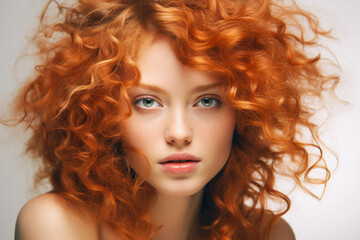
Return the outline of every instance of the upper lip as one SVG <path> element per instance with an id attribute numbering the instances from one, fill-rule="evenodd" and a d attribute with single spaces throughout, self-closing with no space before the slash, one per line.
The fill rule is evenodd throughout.
<path id="1" fill-rule="evenodd" d="M 161 160 L 160 159 L 159 163 L 163 163 L 171 161 L 186 160 L 196 161 L 200 161 L 200 159 L 188 153 L 174 153 L 167 156 Z"/>

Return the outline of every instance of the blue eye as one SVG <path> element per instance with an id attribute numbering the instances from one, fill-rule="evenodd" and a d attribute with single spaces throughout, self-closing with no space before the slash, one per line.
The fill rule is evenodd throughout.
<path id="1" fill-rule="evenodd" d="M 219 100 L 218 100 L 214 98 L 206 97 L 204 98 L 203 98 L 194 105 L 196 106 L 206 108 L 211 108 L 216 106 L 220 103 Z"/>
<path id="2" fill-rule="evenodd" d="M 136 100 L 135 104 L 141 108 L 155 108 L 160 106 L 160 104 L 158 102 L 151 98 L 142 98 L 137 100 Z"/>

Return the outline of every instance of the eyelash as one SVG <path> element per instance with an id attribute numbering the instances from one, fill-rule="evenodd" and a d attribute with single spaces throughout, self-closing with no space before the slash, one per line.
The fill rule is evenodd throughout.
<path id="1" fill-rule="evenodd" d="M 219 99 L 212 97 L 204 97 L 202 98 L 198 101 L 196 102 L 195 106 L 196 106 L 202 101 L 206 99 L 210 100 L 212 101 L 210 105 L 211 106 L 203 106 L 200 108 L 215 108 L 220 106 L 221 102 Z"/>
<path id="2" fill-rule="evenodd" d="M 135 105 L 141 109 L 147 110 L 148 109 L 152 109 L 163 106 L 157 101 L 157 100 L 152 97 L 143 97 L 135 99 Z M 202 108 L 209 109 L 216 108 L 220 106 L 221 102 L 218 98 L 206 96 L 204 97 L 203 97 L 193 105 Z M 211 106 L 198 106 L 199 103 L 206 99 L 207 99 L 212 101 L 210 105 Z M 145 100 L 149 100 L 154 101 L 151 103 L 153 104 L 149 107 L 144 106 L 144 102 Z M 157 104 L 154 108 L 152 105 Z"/>
<path id="3" fill-rule="evenodd" d="M 139 98 L 135 100 L 135 105 L 142 109 L 151 109 L 156 107 L 151 107 L 153 108 L 146 107 L 142 104 L 144 106 L 140 106 L 140 103 L 145 103 L 142 101 L 147 100 L 151 100 L 155 102 L 153 103 L 155 103 L 159 106 L 155 106 L 157 107 L 161 106 L 161 104 L 157 102 L 154 98 L 148 97 L 141 97 L 143 98 Z"/>

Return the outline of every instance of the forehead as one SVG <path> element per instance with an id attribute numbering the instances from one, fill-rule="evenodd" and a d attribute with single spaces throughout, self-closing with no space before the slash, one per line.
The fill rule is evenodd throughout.
<path id="1" fill-rule="evenodd" d="M 149 84 L 172 88 L 173 87 L 179 87 L 179 85 L 194 87 L 204 85 L 212 85 L 219 82 L 215 77 L 210 74 L 196 70 L 184 65 L 181 62 L 177 57 L 170 43 L 166 38 L 155 37 L 153 38 L 149 38 L 143 45 L 139 52 L 137 60 L 137 65 L 141 73 L 141 84 Z"/>

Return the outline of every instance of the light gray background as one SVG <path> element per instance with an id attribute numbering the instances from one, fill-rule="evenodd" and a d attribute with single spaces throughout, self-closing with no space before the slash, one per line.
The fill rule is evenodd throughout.
<path id="1" fill-rule="evenodd" d="M 290 197 L 294 200 L 291 210 L 285 216 L 286 220 L 292 225 L 298 240 L 320 239 L 335 240 L 342 239 L 353 240 L 360 239 L 360 209 L 358 205 L 360 201 L 360 143 L 359 139 L 360 133 L 359 121 L 360 117 L 360 16 L 360 2 L 356 0 L 298 0 L 299 4 L 312 11 L 319 16 L 324 26 L 328 27 L 332 26 L 334 34 L 338 39 L 325 42 L 336 55 L 342 67 L 343 82 L 339 89 L 339 95 L 351 103 L 346 106 L 334 106 L 333 110 L 336 114 L 325 127 L 324 135 L 328 143 L 334 147 L 338 154 L 340 161 L 339 166 L 328 185 L 326 193 L 320 202 L 299 191 L 293 193 Z M 29 68 L 20 64 L 14 72 L 14 64 L 17 58 L 25 51 L 27 39 L 35 29 L 37 22 L 37 18 L 44 4 L 45 0 L 1 0 L 0 9 L 0 111 L 3 115 L 7 105 L 20 81 L 15 78 L 22 79 L 25 74 L 29 72 Z M 1 189 L 0 206 L 0 239 L 13 239 L 13 232 L 17 213 L 23 204 L 36 193 L 28 191 L 32 183 L 32 166 L 29 159 L 22 154 L 24 147 L 21 135 L 19 136 L 19 130 L 11 130 L 0 125 L 0 184 Z M 334 159 L 330 160 L 330 167 L 334 167 Z"/>

